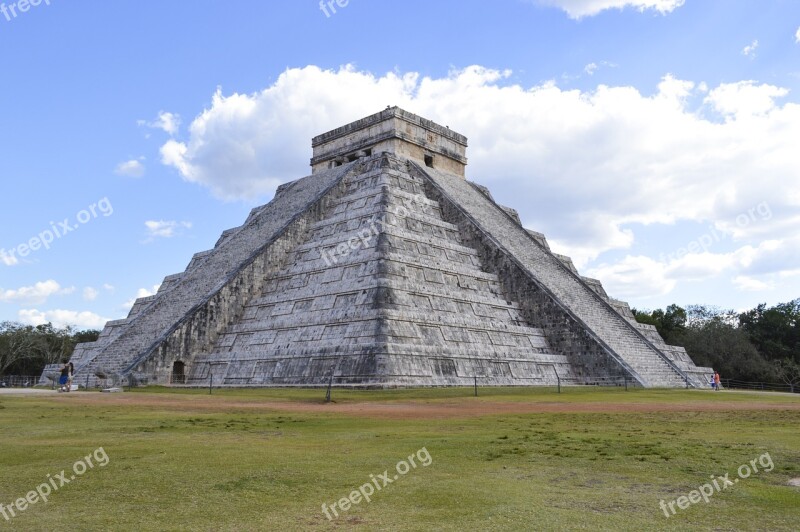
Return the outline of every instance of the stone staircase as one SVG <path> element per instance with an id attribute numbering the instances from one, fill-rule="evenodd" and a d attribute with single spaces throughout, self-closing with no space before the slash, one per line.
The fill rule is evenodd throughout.
<path id="1" fill-rule="evenodd" d="M 477 251 L 462 244 L 457 226 L 444 221 L 438 203 L 425 197 L 424 182 L 409 175 L 404 162 L 386 153 L 362 161 L 369 170 L 344 179 L 345 193 L 329 203 L 323 219 L 310 226 L 308 240 L 291 251 L 285 268 L 265 281 L 263 292 L 247 303 L 241 320 L 224 331 L 209 354 L 196 358 L 189 383 L 207 382 L 211 368 L 219 385 L 325 385 L 334 371 L 337 384 L 394 386 L 471 384 L 476 375 L 482 384 L 556 384 L 556 370 L 564 382 L 575 382 L 568 358 L 551 351 L 541 329 L 530 326 L 519 313 L 519 306 L 504 296 L 496 275 L 483 271 Z"/>
<path id="2" fill-rule="evenodd" d="M 428 178 L 435 189 L 451 202 L 476 229 L 496 244 L 497 248 L 521 267 L 540 288 L 552 296 L 572 318 L 585 326 L 597 342 L 601 345 L 635 378 L 644 385 L 650 387 L 685 387 L 689 377 L 661 352 L 634 326 L 619 313 L 581 278 L 545 247 L 502 208 L 491 199 L 464 180 L 454 176 L 414 165 L 417 171 Z"/>
<path id="3" fill-rule="evenodd" d="M 276 194 L 275 200 L 251 214 L 244 226 L 228 232 L 220 240 L 215 248 L 195 255 L 183 275 L 169 276 L 168 286 L 134 314 L 132 309 L 132 317 L 124 321 L 107 341 L 98 341 L 90 353 L 83 351 L 76 367 L 76 381 L 82 383 L 88 379 L 90 386 L 97 382 L 95 375 L 100 371 L 109 374 L 127 374 L 135 369 L 136 364 L 151 356 L 176 328 L 231 281 L 239 270 L 272 243 L 283 233 L 294 218 L 304 212 L 342 178 L 353 165 L 347 165 L 328 171 L 319 173 L 290 184 L 294 193 L 284 195 Z"/>

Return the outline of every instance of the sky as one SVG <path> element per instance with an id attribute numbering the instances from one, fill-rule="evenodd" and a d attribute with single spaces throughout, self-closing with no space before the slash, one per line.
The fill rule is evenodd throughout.
<path id="1" fill-rule="evenodd" d="M 526 228 L 545 233 L 553 250 L 572 257 L 581 274 L 600 279 L 609 294 L 641 310 L 702 303 L 736 311 L 800 298 L 800 2 L 793 0 L 337 0 L 174 0 L 169 2 L 32 0 L 0 0 L 0 269 L 0 321 L 100 329 L 107 320 L 124 318 L 135 298 L 153 294 L 165 276 L 183 271 L 194 253 L 212 248 L 223 230 L 241 225 L 253 207 L 270 201 L 277 185 L 309 175 L 312 137 L 394 105 L 446 125 L 469 137 L 467 178 L 489 187 L 498 202 L 517 209 Z"/>

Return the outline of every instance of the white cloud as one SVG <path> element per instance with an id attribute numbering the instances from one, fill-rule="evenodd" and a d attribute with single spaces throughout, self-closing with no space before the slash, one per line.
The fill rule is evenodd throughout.
<path id="1" fill-rule="evenodd" d="M 789 93 L 788 89 L 765 84 L 757 85 L 753 80 L 746 80 L 733 83 L 724 83 L 711 90 L 704 101 L 709 104 L 721 114 L 729 119 L 743 119 L 755 115 L 762 115 L 779 108 L 774 99 L 785 97 Z"/>
<path id="2" fill-rule="evenodd" d="M 668 13 L 676 9 L 684 4 L 685 0 L 537 0 L 540 5 L 557 7 L 563 10 L 573 19 L 578 19 L 589 16 L 593 16 L 605 10 L 612 9 L 617 9 L 621 10 L 627 7 L 631 7 L 636 9 L 641 12 L 648 10 L 655 10 L 662 14 Z"/>
<path id="3" fill-rule="evenodd" d="M 774 287 L 768 283 L 746 276 L 740 275 L 733 278 L 732 282 L 736 288 L 742 291 L 764 291 L 773 289 Z"/>
<path id="4" fill-rule="evenodd" d="M 668 278 L 666 274 L 667 266 L 648 257 L 642 256 L 627 256 L 615 264 L 602 264 L 588 271 L 587 275 L 601 280 L 607 292 L 615 298 L 624 298 L 629 297 L 646 298 L 664 295 L 672 291 L 676 284 L 675 280 Z"/>
<path id="5" fill-rule="evenodd" d="M 798 27 L 797 32 L 796 30 L 795 37 L 796 43 L 800 44 L 800 27 Z"/>
<path id="6" fill-rule="evenodd" d="M 756 54 L 756 50 L 760 44 L 756 38 L 748 45 L 744 47 L 741 54 L 751 58 L 755 58 Z"/>
<path id="7" fill-rule="evenodd" d="M 133 159 L 118 164 L 114 170 L 115 174 L 123 176 L 138 178 L 143 176 L 145 172 L 145 167 L 139 160 Z"/>
<path id="8" fill-rule="evenodd" d="M 226 200 L 261 196 L 272 192 L 280 183 L 288 168 L 280 158 L 273 157 L 272 150 L 283 148 L 297 156 L 302 156 L 298 146 L 289 145 L 289 140 L 297 138 L 298 129 L 308 130 L 310 116 L 300 117 L 293 125 L 284 120 L 294 107 L 304 108 L 307 103 L 293 100 L 281 102 L 287 94 L 282 91 L 272 91 L 268 89 L 259 95 L 248 96 L 235 94 L 225 98 L 218 89 L 212 99 L 212 107 L 195 119 L 190 126 L 190 141 L 186 143 L 171 140 L 161 147 L 162 163 L 176 167 L 185 180 L 209 187 L 216 196 Z M 280 105 L 286 105 L 286 109 L 280 109 Z"/>
<path id="9" fill-rule="evenodd" d="M 393 72 L 380 77 L 348 67 L 332 71 L 311 66 L 286 70 L 271 87 L 250 95 L 214 93 L 211 105 L 190 124 L 187 142 L 168 141 L 162 148 L 162 158 L 186 179 L 211 189 L 220 198 L 252 201 L 272 191 L 277 183 L 308 175 L 309 143 L 313 136 L 386 108 L 387 104 L 397 105 L 465 134 L 470 140 L 468 178 L 489 186 L 497 200 L 517 208 L 526 227 L 544 232 L 556 251 L 572 256 L 580 269 L 606 251 L 630 249 L 637 243 L 634 227 L 653 224 L 668 225 L 686 221 L 720 228 L 741 250 L 748 246 L 760 257 L 773 257 L 770 267 L 788 268 L 786 260 L 760 246 L 763 241 L 786 241 L 800 230 L 800 185 L 796 146 L 800 133 L 800 104 L 777 101 L 789 95 L 787 89 L 748 80 L 714 86 L 665 75 L 654 94 L 644 94 L 634 87 L 598 85 L 594 90 L 565 90 L 552 82 L 526 87 L 509 83 L 510 72 L 472 66 L 438 79 Z M 678 264 L 663 264 L 651 274 L 672 274 L 671 280 L 697 279 L 711 274 L 747 275 L 744 250 L 735 258 L 715 250 L 706 257 L 692 257 Z M 637 257 L 620 266 L 605 265 L 610 275 L 621 277 L 625 267 L 649 264 Z M 648 291 L 656 295 L 671 286 L 660 281 Z M 754 212 L 755 219 L 739 226 L 736 218 Z"/>
<path id="10" fill-rule="evenodd" d="M 114 293 L 115 289 L 116 288 L 112 285 L 107 283 L 104 283 L 102 287 L 104 287 L 102 288 L 110 293 Z"/>
<path id="11" fill-rule="evenodd" d="M 42 311 L 35 309 L 23 309 L 18 312 L 19 321 L 25 324 L 32 325 L 40 325 L 50 322 L 56 327 L 62 328 L 70 325 L 75 326 L 80 329 L 102 329 L 106 322 L 110 320 L 88 311 L 78 311 L 57 309 L 55 310 Z"/>
<path id="12" fill-rule="evenodd" d="M 657 260 L 644 256 L 627 256 L 615 263 L 604 263 L 588 270 L 587 275 L 601 280 L 608 293 L 615 297 L 649 297 L 668 294 L 681 281 L 707 281 L 724 274 L 733 275 L 731 282 L 739 291 L 753 291 L 772 290 L 785 278 L 800 274 L 796 268 L 800 261 L 800 236 L 777 240 L 764 240 L 756 246 L 746 245 L 727 253 L 713 253 L 709 251 L 687 253 L 685 248 L 681 253 L 662 256 Z"/>
<path id="13" fill-rule="evenodd" d="M 160 282 L 159 284 L 153 285 L 152 289 L 143 288 L 139 288 L 137 291 L 136 298 L 148 297 L 157 293 L 160 287 Z"/>
<path id="14" fill-rule="evenodd" d="M 97 297 L 99 293 L 95 288 L 91 287 L 85 287 L 83 290 L 83 299 L 87 301 L 94 301 Z"/>
<path id="15" fill-rule="evenodd" d="M 0 287 L 0 301 L 8 303 L 23 304 L 41 304 L 47 301 L 50 296 L 59 295 L 68 295 L 75 291 L 75 287 L 70 287 L 62 288 L 59 283 L 51 279 L 43 282 L 38 282 L 31 286 L 25 286 L 15 289 L 4 290 Z"/>
<path id="16" fill-rule="evenodd" d="M 597 72 L 602 69 L 609 68 L 616 68 L 620 65 L 609 61 L 603 60 L 598 63 L 592 62 L 586 65 L 583 70 L 584 73 L 590 76 L 592 76 Z M 571 76 L 565 75 L 564 78 L 569 80 L 570 79 L 575 79 L 581 76 Z"/>
<path id="17" fill-rule="evenodd" d="M 140 126 L 144 126 L 155 129 L 160 129 L 172 136 L 177 135 L 181 123 L 181 119 L 179 115 L 170 112 L 160 111 L 157 117 L 154 121 L 138 120 L 137 123 Z"/>
<path id="18" fill-rule="evenodd" d="M 162 220 L 156 221 L 145 221 L 145 226 L 147 230 L 148 241 L 151 241 L 156 238 L 170 238 L 181 234 L 181 229 L 189 229 L 193 226 L 191 222 L 181 221 L 166 221 Z"/>
<path id="19" fill-rule="evenodd" d="M 159 284 L 152 286 L 152 290 L 146 288 L 142 288 L 138 289 L 135 297 L 127 301 L 120 307 L 124 310 L 130 310 L 133 306 L 136 299 L 147 297 L 154 295 L 157 293 L 161 285 Z"/>

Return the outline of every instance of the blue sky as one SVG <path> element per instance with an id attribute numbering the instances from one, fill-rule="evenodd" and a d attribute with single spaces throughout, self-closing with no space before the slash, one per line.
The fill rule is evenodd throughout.
<path id="1" fill-rule="evenodd" d="M 44 0 L 34 7 L 6 0 L 0 12 L 0 173 L 2 177 L 0 223 L 0 319 L 99 328 L 106 319 L 123 318 L 135 297 L 152 293 L 164 276 L 184 270 L 193 253 L 212 248 L 222 230 L 240 225 L 252 207 L 269 201 L 277 184 L 309 174 L 310 137 L 380 110 L 391 103 L 449 126 L 470 138 L 468 178 L 489 186 L 498 201 L 518 209 L 526 227 L 546 233 L 554 250 L 571 255 L 582 273 L 602 279 L 609 293 L 641 309 L 702 303 L 737 309 L 800 298 L 800 2 L 789 0 L 566 0 L 428 1 L 350 0 L 326 15 L 317 1 L 177 1 L 156 3 Z M 62 233 L 64 220 L 73 229 L 21 257 L 20 246 L 48 231 Z"/>

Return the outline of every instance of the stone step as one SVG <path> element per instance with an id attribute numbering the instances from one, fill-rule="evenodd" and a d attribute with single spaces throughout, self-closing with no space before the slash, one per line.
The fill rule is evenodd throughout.
<path id="1" fill-rule="evenodd" d="M 429 168 L 424 169 L 416 166 L 417 171 L 428 178 L 437 191 L 451 202 L 476 231 L 495 242 L 502 254 L 519 264 L 532 284 L 544 286 L 574 318 L 587 327 L 609 348 L 611 354 L 634 371 L 647 383 L 675 385 L 683 381 L 684 377 L 664 360 L 666 356 L 645 339 L 639 332 L 582 279 L 568 268 L 561 260 L 544 247 L 499 206 L 464 180 Z M 648 375 L 654 368 L 659 368 L 659 375 Z"/>

